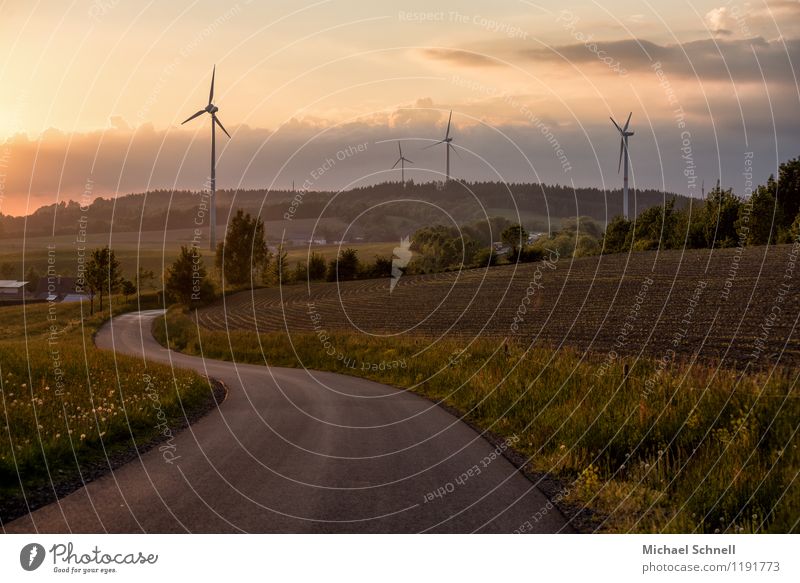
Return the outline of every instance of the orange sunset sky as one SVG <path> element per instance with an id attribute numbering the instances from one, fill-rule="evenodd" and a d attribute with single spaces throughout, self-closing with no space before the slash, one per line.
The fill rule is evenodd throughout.
<path id="1" fill-rule="evenodd" d="M 538 181 L 617 188 L 618 138 L 607 117 L 624 118 L 632 111 L 631 163 L 635 185 L 700 196 L 692 175 L 710 187 L 717 178 L 743 194 L 745 158 L 753 157 L 754 180 L 763 182 L 781 161 L 800 155 L 800 102 L 795 67 L 800 61 L 800 2 L 789 0 L 604 1 L 529 2 L 516 0 L 443 2 L 287 2 L 133 1 L 115 0 L 22 2 L 0 2 L 0 189 L 0 213 L 19 215 L 54 202 L 78 198 L 90 179 L 96 195 L 109 196 L 153 188 L 201 188 L 208 173 L 209 127 L 204 118 L 181 127 L 180 122 L 206 104 L 212 65 L 217 64 L 216 104 L 232 139 L 219 140 L 218 187 L 225 188 L 287 187 L 308 182 L 313 170 L 348 147 L 366 146 L 311 183 L 313 188 L 330 189 L 400 178 L 390 170 L 397 147 L 385 140 L 405 139 L 404 153 L 416 163 L 408 176 L 417 180 L 441 180 L 443 151 L 420 149 L 442 135 L 449 110 L 453 110 L 453 132 L 461 157 L 452 159 L 454 176 L 474 180 Z"/>

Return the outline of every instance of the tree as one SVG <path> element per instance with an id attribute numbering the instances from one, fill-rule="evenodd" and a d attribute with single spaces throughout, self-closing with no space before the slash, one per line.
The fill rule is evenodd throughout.
<path id="1" fill-rule="evenodd" d="M 774 192 L 775 185 L 774 180 L 769 180 L 767 186 L 759 186 L 751 196 L 748 202 L 740 206 L 739 215 L 736 226 L 737 230 L 749 245 L 764 245 L 777 242 L 780 226 L 784 223 L 782 210 L 776 203 Z"/>
<path id="2" fill-rule="evenodd" d="M 670 199 L 662 206 L 654 206 L 647 209 L 638 216 L 633 223 L 634 231 L 634 250 L 645 250 L 671 247 L 675 238 L 675 231 L 678 224 L 678 219 L 674 210 L 674 199 Z"/>
<path id="3" fill-rule="evenodd" d="M 227 282 L 236 285 L 242 285 L 252 281 L 265 273 L 269 264 L 269 252 L 266 244 L 263 220 L 257 216 L 253 217 L 249 214 L 239 209 L 228 225 L 224 242 L 219 243 L 216 250 L 215 264 L 221 275 L 223 283 Z"/>
<path id="4" fill-rule="evenodd" d="M 366 275 L 371 278 L 387 278 L 392 276 L 392 259 L 382 256 L 376 256 L 374 263 L 367 265 L 364 269 Z"/>
<path id="5" fill-rule="evenodd" d="M 791 242 L 795 242 L 800 241 L 800 212 L 797 216 L 791 226 L 789 232 L 791 238 Z"/>
<path id="6" fill-rule="evenodd" d="M 39 273 L 35 268 L 36 267 L 30 266 L 27 271 L 24 279 L 28 282 L 26 288 L 29 292 L 35 292 L 38 286 L 41 277 Z"/>
<path id="7" fill-rule="evenodd" d="M 288 257 L 288 253 L 281 244 L 278 248 L 275 257 L 275 261 L 272 267 L 274 280 L 279 285 L 289 283 L 291 280 L 291 273 L 289 269 Z"/>
<path id="8" fill-rule="evenodd" d="M 213 298 L 213 287 L 207 277 L 207 273 L 202 256 L 196 247 L 181 246 L 181 250 L 177 259 L 167 271 L 164 279 L 165 289 L 169 296 L 184 305 L 189 306 L 208 301 Z"/>
<path id="9" fill-rule="evenodd" d="M 327 268 L 325 259 L 323 255 L 316 252 L 312 252 L 309 258 L 308 265 L 308 279 L 313 281 L 318 280 L 324 280 L 326 276 L 326 270 Z"/>
<path id="10" fill-rule="evenodd" d="M 126 304 L 129 296 L 136 294 L 137 290 L 136 285 L 131 281 L 126 279 L 121 282 L 121 290 L 124 296 Z"/>
<path id="11" fill-rule="evenodd" d="M 475 262 L 480 267 L 488 267 L 498 265 L 499 258 L 496 252 L 492 246 L 483 248 L 478 251 L 475 256 Z"/>
<path id="12" fill-rule="evenodd" d="M 90 297 L 90 313 L 93 314 L 93 300 L 96 294 L 99 298 L 99 310 L 103 312 L 103 296 L 104 292 L 110 296 L 113 292 L 119 289 L 122 277 L 121 268 L 113 250 L 107 246 L 92 250 L 90 258 L 86 265 L 85 276 Z"/>
<path id="13" fill-rule="evenodd" d="M 501 241 L 506 245 L 510 247 L 511 251 L 509 259 L 513 262 L 516 262 L 519 253 L 519 249 L 524 245 L 527 240 L 528 234 L 526 230 L 519 224 L 513 224 L 504 229 L 501 234 Z"/>
<path id="14" fill-rule="evenodd" d="M 609 223 L 604 234 L 602 244 L 604 253 L 617 253 L 625 251 L 630 248 L 630 237 L 632 229 L 632 222 L 620 215 L 613 218 Z"/>
<path id="15" fill-rule="evenodd" d="M 741 201 L 733 193 L 732 189 L 723 190 L 718 182 L 716 186 L 709 194 L 704 208 L 705 222 L 705 236 L 708 245 L 716 247 L 730 247 L 735 245 L 738 237 L 736 226 L 738 220 Z"/>
<path id="16" fill-rule="evenodd" d="M 155 279 L 155 274 L 153 270 L 147 270 L 140 266 L 138 269 L 137 274 L 136 283 L 139 289 L 144 289 L 146 282 L 153 282 Z"/>
<path id="17" fill-rule="evenodd" d="M 337 259 L 332 260 L 330 263 L 327 276 L 329 281 L 344 281 L 357 279 L 360 271 L 360 263 L 356 250 L 352 248 L 348 248 L 341 251 Z"/>
<path id="18" fill-rule="evenodd" d="M 776 200 L 782 212 L 784 222 L 783 226 L 789 228 L 794 219 L 800 212 L 800 157 L 788 160 L 779 166 L 779 173 L 776 191 Z"/>
<path id="19" fill-rule="evenodd" d="M 300 261 L 296 263 L 292 278 L 295 282 L 299 282 L 308 281 L 308 269 L 307 265 L 304 261 Z"/>

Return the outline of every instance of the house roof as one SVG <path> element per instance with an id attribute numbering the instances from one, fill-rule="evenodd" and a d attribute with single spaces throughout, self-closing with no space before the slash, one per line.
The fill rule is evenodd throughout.
<path id="1" fill-rule="evenodd" d="M 24 286 L 28 283 L 27 281 L 9 280 L 0 280 L 0 288 L 19 288 Z"/>

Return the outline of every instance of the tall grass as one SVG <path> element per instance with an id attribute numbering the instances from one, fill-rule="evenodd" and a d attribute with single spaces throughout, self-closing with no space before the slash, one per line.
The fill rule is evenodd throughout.
<path id="1" fill-rule="evenodd" d="M 86 305 L 82 314 L 80 304 L 35 305 L 0 308 L 0 492 L 6 517 L 15 511 L 8 506 L 35 490 L 61 489 L 61 483 L 78 478 L 91 465 L 93 472 L 114 454 L 146 443 L 162 434 L 166 438 L 166 428 L 175 429 L 186 411 L 192 411 L 209 399 L 209 383 L 194 372 L 173 370 L 163 365 L 143 364 L 142 360 L 96 349 L 92 337 L 109 313 L 89 317 Z M 125 305 L 118 302 L 113 307 L 116 312 L 135 308 L 133 304 Z"/>
<path id="2" fill-rule="evenodd" d="M 799 465 L 796 433 L 800 417 L 796 371 L 741 373 L 694 364 L 664 364 L 648 359 L 636 361 L 623 382 L 623 362 L 615 361 L 606 367 L 573 351 L 499 346 L 496 341 L 479 340 L 469 344 L 443 340 L 431 346 L 421 339 L 364 337 L 330 332 L 331 357 L 316 334 L 277 334 L 199 329 L 188 314 L 172 310 L 153 327 L 158 341 L 185 352 L 241 362 L 319 369 L 365 377 L 411 390 L 462 411 L 474 424 L 504 436 L 517 436 L 515 447 L 529 458 L 529 469 L 557 476 L 565 485 L 567 501 L 597 510 L 601 529 L 616 532 L 797 532 L 800 513 L 800 486 L 795 479 Z M 369 366 L 401 361 L 407 366 Z"/>

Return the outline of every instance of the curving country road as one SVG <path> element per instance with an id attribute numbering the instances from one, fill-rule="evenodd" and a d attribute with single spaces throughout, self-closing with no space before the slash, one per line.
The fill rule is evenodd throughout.
<path id="1" fill-rule="evenodd" d="M 528 520 L 536 532 L 571 532 L 563 516 L 551 507 L 537 523 L 532 517 L 544 509 L 548 499 L 500 455 L 484 466 L 481 462 L 495 450 L 471 428 L 431 402 L 410 393 L 367 380 L 330 373 L 242 364 L 192 357 L 160 347 L 149 331 L 160 310 L 117 316 L 96 334 L 98 347 L 195 370 L 225 383 L 230 392 L 220 407 L 178 434 L 174 441 L 176 460 L 168 464 L 157 448 L 50 505 L 6 525 L 6 532 L 170 533 L 191 532 L 213 533 L 396 532 L 512 532 Z M 457 483 L 457 478 L 477 465 L 481 472 Z M 442 487 L 445 495 L 425 500 Z"/>

